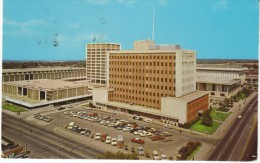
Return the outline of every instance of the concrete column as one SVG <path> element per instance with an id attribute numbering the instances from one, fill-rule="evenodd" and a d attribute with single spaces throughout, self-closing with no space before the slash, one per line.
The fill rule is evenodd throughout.
<path id="1" fill-rule="evenodd" d="M 45 103 L 47 100 L 47 92 L 45 90 Z"/>

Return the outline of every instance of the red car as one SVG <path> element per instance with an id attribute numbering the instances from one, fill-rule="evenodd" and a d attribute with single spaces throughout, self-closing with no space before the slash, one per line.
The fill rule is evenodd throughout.
<path id="1" fill-rule="evenodd" d="M 153 141 L 162 140 L 166 139 L 162 136 L 155 136 L 151 137 L 152 142 Z"/>
<path id="2" fill-rule="evenodd" d="M 139 139 L 141 138 L 135 138 L 131 139 L 131 143 L 132 142 L 140 144 L 144 144 L 145 142 L 146 141 Z"/>

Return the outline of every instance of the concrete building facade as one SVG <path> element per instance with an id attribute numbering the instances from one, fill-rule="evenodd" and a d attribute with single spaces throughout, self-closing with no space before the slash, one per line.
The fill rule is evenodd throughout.
<path id="1" fill-rule="evenodd" d="M 240 91 L 242 87 L 246 82 L 246 77 L 245 72 L 248 68 L 229 68 L 209 67 L 197 67 L 197 71 L 196 88 L 197 90 L 208 91 L 210 94 L 211 101 L 213 102 L 217 100 L 221 100 L 225 98 L 229 98 L 234 95 L 239 91 Z"/>
<path id="2" fill-rule="evenodd" d="M 3 69 L 2 72 L 2 82 L 20 81 L 27 80 L 47 79 L 55 79 L 70 80 L 74 81 L 79 80 L 86 80 L 86 70 L 85 68 L 59 67 L 48 67 L 46 68 L 34 68 L 14 69 Z"/>
<path id="3" fill-rule="evenodd" d="M 107 84 L 107 78 L 106 80 L 107 74 L 107 52 L 112 51 L 117 51 L 121 49 L 121 45 L 120 44 L 112 43 L 91 43 L 86 45 L 86 55 L 87 75 L 87 80 L 94 84 L 103 84 L 103 85 Z"/>
<path id="4" fill-rule="evenodd" d="M 48 104 L 65 101 L 81 98 L 87 97 L 91 94 L 88 91 L 88 87 L 83 83 L 71 82 L 67 81 L 55 80 L 45 79 L 42 79 L 38 80 L 18 81 L 10 82 L 6 82 L 2 84 L 3 91 L 3 95 L 7 100 L 8 101 L 12 102 L 29 107 L 35 107 Z"/>
<path id="5" fill-rule="evenodd" d="M 187 50 L 181 49 L 177 46 L 172 46 L 168 45 L 164 46 L 155 46 L 152 41 L 151 43 L 145 41 L 138 45 L 139 42 L 135 42 L 134 46 L 134 50 L 120 51 L 115 51 L 109 52 L 107 62 L 108 82 L 106 88 L 93 88 L 93 104 L 103 109 L 115 110 L 132 114 L 137 114 L 161 120 L 163 122 L 172 124 L 187 123 L 198 116 L 198 111 L 208 109 L 208 93 L 202 92 L 196 92 L 196 52 L 192 50 Z M 201 103 L 206 105 L 198 105 L 198 110 L 193 103 Z M 99 98 L 102 96 L 107 96 L 104 98 Z M 193 98 L 187 98 L 186 96 L 191 97 Z"/>

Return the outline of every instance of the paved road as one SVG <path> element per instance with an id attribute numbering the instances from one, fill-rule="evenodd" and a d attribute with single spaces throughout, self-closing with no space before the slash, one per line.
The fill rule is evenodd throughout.
<path id="1" fill-rule="evenodd" d="M 236 145 L 238 141 L 239 141 L 244 130 L 246 125 L 252 116 L 253 113 L 256 108 L 257 110 L 257 107 L 258 101 L 257 96 L 252 99 L 251 103 L 248 103 L 245 110 L 242 113 L 242 118 L 240 119 L 237 118 L 230 128 L 230 130 L 228 131 L 217 145 L 215 149 L 212 152 L 208 159 L 209 160 L 215 161 L 218 160 L 222 161 L 233 160 L 231 159 L 230 158 L 233 151 L 240 149 L 236 149 Z M 242 148 L 240 150 L 244 150 Z"/>
<path id="2" fill-rule="evenodd" d="M 49 130 L 47 130 L 42 127 L 36 126 L 29 123 L 25 121 L 11 116 L 4 113 L 2 115 L 3 122 L 2 120 L 2 127 L 3 135 L 11 135 L 14 137 L 18 137 L 23 140 L 27 142 L 28 150 L 30 150 L 30 147 L 33 143 L 34 147 L 36 145 L 42 150 L 34 151 L 32 152 L 32 156 L 41 157 L 41 151 L 47 151 L 52 155 L 50 156 L 55 156 L 59 158 L 82 158 L 95 159 L 105 151 L 100 150 L 95 148 L 67 138 L 61 135 L 55 133 Z M 43 152 L 43 158 L 47 154 Z"/>

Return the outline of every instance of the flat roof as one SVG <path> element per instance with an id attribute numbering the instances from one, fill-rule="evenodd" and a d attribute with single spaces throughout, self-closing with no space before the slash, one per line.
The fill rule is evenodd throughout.
<path id="1" fill-rule="evenodd" d="M 190 93 L 186 95 L 179 97 L 181 99 L 187 102 L 190 102 L 195 100 L 201 97 L 210 94 L 208 92 L 204 91 L 197 91 Z"/>
<path id="2" fill-rule="evenodd" d="M 76 70 L 81 69 L 85 69 L 87 68 L 73 67 L 42 67 L 38 68 L 25 68 L 9 69 L 2 69 L 2 73 L 6 73 L 17 72 L 24 72 L 39 71 L 52 71 L 57 70 L 55 71 L 60 70 Z"/>
<path id="3" fill-rule="evenodd" d="M 14 85 L 15 85 L 23 87 L 39 89 L 44 90 L 60 89 L 80 87 L 83 86 L 88 86 L 85 84 L 87 83 L 74 81 L 72 82 L 62 80 L 58 80 L 44 79 L 40 79 L 38 80 L 29 80 L 21 81 L 7 82 L 3 84 Z"/>
<path id="4" fill-rule="evenodd" d="M 109 44 L 118 45 L 122 45 L 120 43 L 116 43 L 108 42 L 94 42 L 92 43 L 87 43 L 87 45 L 94 44 L 98 45 Z"/>
<path id="5" fill-rule="evenodd" d="M 180 49 L 167 50 L 159 49 L 160 50 L 155 49 L 153 50 L 128 50 L 112 51 L 108 51 L 109 54 L 116 54 L 127 53 L 132 54 L 141 53 L 139 54 L 144 53 L 170 53 L 178 51 L 189 52 L 196 52 L 196 50 Z"/>
<path id="6" fill-rule="evenodd" d="M 162 114 L 161 110 L 153 108 L 147 107 L 136 105 L 131 105 L 127 103 L 117 102 L 110 102 L 112 101 L 104 102 L 96 101 L 96 103 L 104 104 L 106 105 L 122 108 L 129 110 L 145 113 L 159 116 L 168 117 L 176 119 L 180 119 L 177 117 L 175 117 L 164 114 Z"/>
<path id="7" fill-rule="evenodd" d="M 171 98 L 177 100 L 175 99 L 179 100 L 184 101 L 188 103 L 197 99 L 201 97 L 210 94 L 206 91 L 197 91 L 190 93 L 186 95 L 179 97 L 162 97 L 165 98 Z"/>
<path id="8" fill-rule="evenodd" d="M 210 77 L 197 77 L 196 80 L 197 83 L 203 83 L 216 84 L 231 85 L 232 85 L 242 80 L 238 79 L 226 78 Z"/>
<path id="9" fill-rule="evenodd" d="M 196 67 L 197 70 L 207 70 L 222 71 L 244 71 L 249 69 L 247 68 L 226 68 L 220 67 L 222 68 L 218 67 Z"/>

